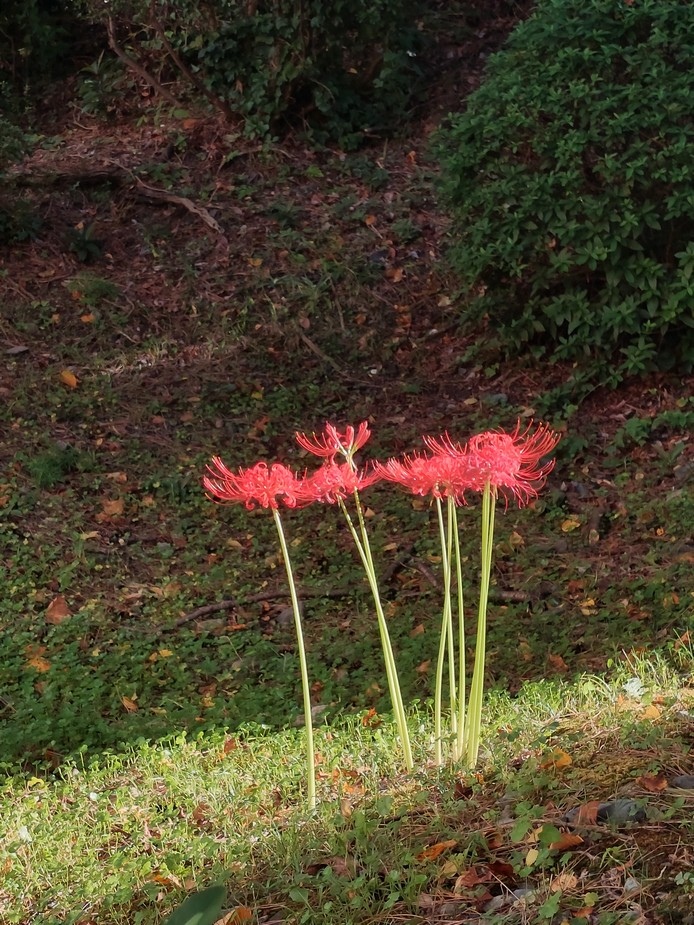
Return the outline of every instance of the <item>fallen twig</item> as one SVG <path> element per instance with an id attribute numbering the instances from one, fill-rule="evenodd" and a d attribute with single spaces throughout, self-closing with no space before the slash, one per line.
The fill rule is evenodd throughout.
<path id="1" fill-rule="evenodd" d="M 229 610 L 236 610 L 246 619 L 243 608 L 233 596 L 217 602 L 201 606 L 179 618 L 174 625 L 174 629 L 213 613 Z M 306 599 L 326 598 L 331 599 L 346 597 L 352 594 L 355 586 L 351 585 L 327 590 L 323 590 L 300 587 L 297 590 L 300 597 Z M 272 591 L 260 592 L 245 598 L 245 604 L 264 602 L 286 597 L 287 593 L 286 589 L 279 589 Z M 411 556 L 413 547 L 410 547 L 393 560 L 379 577 L 382 582 L 387 582 L 398 568 Z"/>
<path id="2" fill-rule="evenodd" d="M 141 181 L 139 178 L 135 177 L 136 185 L 136 191 L 141 197 L 146 199 L 163 201 L 178 205 L 184 208 L 201 219 L 207 226 L 220 235 L 224 235 L 223 229 L 210 213 L 202 206 L 195 203 L 187 197 L 182 197 L 161 189 L 150 187 Z"/>

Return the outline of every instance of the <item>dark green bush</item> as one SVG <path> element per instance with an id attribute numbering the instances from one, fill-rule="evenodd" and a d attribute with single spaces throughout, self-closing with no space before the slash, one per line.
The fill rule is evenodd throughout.
<path id="1" fill-rule="evenodd" d="M 10 113 L 14 114 L 16 108 L 12 89 L 6 83 L 0 82 L 0 245 L 20 242 L 31 236 L 31 230 L 36 224 L 35 218 L 24 202 L 18 198 L 13 190 L 4 188 L 3 175 L 7 168 L 22 157 L 27 147 L 27 139 L 24 132 L 16 123 L 16 118 L 8 117 Z"/>
<path id="2" fill-rule="evenodd" d="M 513 32 L 505 48 L 491 58 L 484 83 L 438 138 L 444 170 L 444 195 L 455 217 L 451 258 L 465 285 L 467 318 L 474 324 L 486 322 L 486 342 L 495 341 L 508 354 L 530 351 L 556 359 L 580 361 L 614 383 L 627 374 L 651 368 L 693 367 L 694 355 L 694 4 L 687 0 L 540 0 L 534 14 Z"/>
<path id="3" fill-rule="evenodd" d="M 69 68 L 69 52 L 79 35 L 79 0 L 0 0 L 0 245 L 21 243 L 37 234 L 41 222 L 32 206 L 18 194 L 4 175 L 7 168 L 22 157 L 33 140 L 26 130 L 31 121 L 32 108 L 51 79 L 64 74 Z"/>
<path id="4" fill-rule="evenodd" d="M 414 65 L 409 53 L 417 41 L 406 0 L 287 0 L 258 3 L 252 17 L 239 11 L 237 2 L 224 4 L 231 7 L 220 26 L 203 40 L 198 56 L 209 87 L 245 118 L 249 127 L 260 135 L 271 131 L 280 119 L 305 120 L 328 135 L 360 138 L 365 133 L 379 134 L 400 121 L 412 90 Z"/>
<path id="5" fill-rule="evenodd" d="M 310 127 L 312 134 L 352 144 L 400 125 L 417 83 L 417 51 L 420 34 L 415 21 L 415 10 L 422 5 L 412 0 L 211 0 L 203 5 L 193 0 L 180 0 L 176 4 L 162 0 L 115 0 L 107 5 L 88 0 L 94 19 L 117 16 L 120 41 L 141 60 L 147 59 L 158 74 L 165 62 L 222 103 L 231 114 L 241 116 L 248 134 L 262 136 L 276 132 L 286 125 Z"/>

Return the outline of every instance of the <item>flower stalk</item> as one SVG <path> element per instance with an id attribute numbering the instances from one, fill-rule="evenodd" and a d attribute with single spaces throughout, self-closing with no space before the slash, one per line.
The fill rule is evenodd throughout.
<path id="1" fill-rule="evenodd" d="M 361 536 L 358 534 L 344 501 L 340 501 L 340 507 L 347 523 L 365 571 L 374 602 L 391 702 L 402 748 L 405 767 L 408 772 L 413 771 L 414 765 L 408 726 L 395 658 L 385 615 L 381 602 L 379 586 L 360 500 L 356 490 L 354 494 L 356 504 Z"/>
<path id="2" fill-rule="evenodd" d="M 452 580 L 453 522 L 453 506 L 450 498 L 447 507 L 447 524 L 444 520 L 441 499 L 437 496 L 436 503 L 442 556 L 443 588 L 443 608 L 435 684 L 434 714 L 435 762 L 440 767 L 443 763 L 443 721 L 442 723 L 444 665 L 447 652 L 449 681 L 449 711 L 452 737 L 456 737 L 458 716 L 456 701 L 455 648 L 453 627 L 451 594 Z"/>
<path id="3" fill-rule="evenodd" d="M 309 680 L 300 609 L 288 548 L 279 510 L 280 502 L 288 507 L 296 507 L 303 499 L 303 484 L 290 469 L 277 463 L 269 467 L 262 461 L 247 469 L 240 469 L 235 473 L 228 469 L 219 457 L 214 457 L 203 479 L 203 486 L 211 499 L 223 502 L 242 502 L 250 511 L 259 505 L 272 511 L 288 581 L 298 647 L 305 723 L 307 798 L 309 808 L 312 812 L 316 806 L 316 788 L 314 742 Z"/>
<path id="4" fill-rule="evenodd" d="M 301 616 L 301 611 L 297 593 L 287 544 L 279 511 L 275 508 L 273 514 L 283 558 L 289 587 L 299 656 L 304 712 L 307 782 L 307 798 L 309 811 L 315 810 L 316 804 L 316 788 L 313 722 L 308 671 Z"/>
<path id="5" fill-rule="evenodd" d="M 475 656 L 468 709 L 468 729 L 466 747 L 466 765 L 471 769 L 477 765 L 479 751 L 484 679 L 486 655 L 486 626 L 493 551 L 493 540 L 496 498 L 496 493 L 489 482 L 483 491 L 482 500 L 481 558 L 481 570 Z"/>

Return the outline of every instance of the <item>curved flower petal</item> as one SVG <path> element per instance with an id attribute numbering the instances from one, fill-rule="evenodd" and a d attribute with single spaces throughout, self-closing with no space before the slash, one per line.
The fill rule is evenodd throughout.
<path id="1" fill-rule="evenodd" d="M 302 481 L 299 491 L 299 501 L 305 503 L 317 501 L 324 503 L 336 503 L 373 484 L 380 479 L 380 475 L 375 468 L 370 471 L 360 470 L 355 470 L 350 463 L 339 464 L 331 461 L 321 466 L 316 472 Z"/>
<path id="2" fill-rule="evenodd" d="M 412 493 L 423 496 L 430 495 L 436 498 L 452 497 L 458 505 L 465 503 L 465 492 L 481 490 L 486 482 L 484 471 L 480 471 L 475 460 L 462 454 L 446 453 L 435 453 L 431 455 L 414 454 L 401 460 L 392 459 L 375 467 L 383 479 L 400 484 L 409 489 Z"/>
<path id="3" fill-rule="evenodd" d="M 296 439 L 301 447 L 316 456 L 332 459 L 338 454 L 350 459 L 370 438 L 371 433 L 367 420 L 358 425 L 356 432 L 352 425 L 348 425 L 342 433 L 334 425 L 326 423 L 323 433 L 319 435 L 313 434 L 309 435 L 297 432 Z"/>
<path id="4" fill-rule="evenodd" d="M 534 431 L 532 423 L 523 431 L 519 422 L 512 434 L 490 430 L 474 436 L 465 444 L 454 442 L 447 432 L 438 437 L 424 436 L 424 443 L 431 452 L 429 456 L 417 455 L 406 457 L 404 461 L 391 460 L 381 468 L 383 478 L 403 484 L 416 494 L 455 498 L 456 503 L 464 503 L 464 494 L 467 490 L 482 491 L 487 484 L 500 491 L 514 496 L 519 504 L 526 504 L 535 496 L 555 462 L 549 461 L 543 465 L 539 463 L 558 443 L 559 435 L 546 425 L 540 423 Z"/>
<path id="5" fill-rule="evenodd" d="M 249 468 L 241 468 L 235 473 L 226 467 L 219 457 L 214 457 L 207 467 L 207 473 L 203 478 L 203 485 L 208 495 L 212 500 L 244 503 L 249 510 L 259 505 L 263 507 L 277 509 L 281 501 L 285 506 L 294 507 L 298 502 L 301 482 L 292 471 L 282 464 L 276 463 L 269 467 L 265 462 L 260 462 Z"/>
<path id="6" fill-rule="evenodd" d="M 486 470 L 490 484 L 495 488 L 510 492 L 521 505 L 534 499 L 554 465 L 554 459 L 540 466 L 541 459 L 555 448 L 561 436 L 548 426 L 540 423 L 534 431 L 532 422 L 523 431 L 519 422 L 512 434 L 490 431 L 476 435 L 469 440 L 465 448 L 466 455 L 475 460 L 480 469 Z"/>

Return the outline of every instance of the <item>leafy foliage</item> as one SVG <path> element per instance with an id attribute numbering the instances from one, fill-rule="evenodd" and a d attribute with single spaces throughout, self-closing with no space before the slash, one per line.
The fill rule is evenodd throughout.
<path id="1" fill-rule="evenodd" d="M 213 925 L 219 918 L 226 895 L 226 890 L 220 886 L 213 886 L 191 895 L 186 900 L 167 920 L 166 925 Z"/>
<path id="2" fill-rule="evenodd" d="M 70 42 L 70 33 L 77 16 L 76 4 L 68 0 L 4 0 L 0 14 L 0 73 L 5 80 L 22 89 L 26 84 L 33 84 L 52 75 L 64 66 L 65 54 Z"/>
<path id="3" fill-rule="evenodd" d="M 77 5 L 71 0 L 5 0 L 0 7 L 0 181 L 5 170 L 25 153 L 30 140 L 21 125 L 35 95 L 45 82 L 62 71 L 68 59 L 67 52 L 78 31 L 75 26 L 78 19 Z M 0 195 L 0 244 L 16 244 L 35 236 L 41 222 L 34 212 L 13 190 L 9 195 Z"/>
<path id="4" fill-rule="evenodd" d="M 32 236 L 38 225 L 38 220 L 20 198 L 0 195 L 0 244 L 11 244 L 18 243 Z M 12 99 L 8 86 L 0 83 L 0 181 L 5 169 L 21 157 L 27 146 L 27 139 L 25 134 L 12 118 L 8 118 L 5 114 L 11 107 L 6 104 Z"/>
<path id="5" fill-rule="evenodd" d="M 691 62 L 694 51 L 694 5 L 676 0 L 642 0 L 634 4 L 600 0 L 542 0 L 533 16 L 514 30 L 506 47 L 490 59 L 487 79 L 438 139 L 445 172 L 444 193 L 456 218 L 452 261 L 462 277 L 469 301 L 467 318 L 473 323 L 486 319 L 508 355 L 530 348 L 538 355 L 586 362 L 612 385 L 625 375 L 652 368 L 692 367 L 694 363 L 694 209 L 692 147 L 694 132 Z"/>
<path id="6" fill-rule="evenodd" d="M 263 136 L 277 130 L 281 123 L 308 124 L 319 138 L 336 137 L 348 147 L 357 145 L 365 135 L 379 134 L 400 124 L 416 83 L 417 73 L 413 53 L 419 43 L 412 0 L 334 0 L 329 5 L 316 0 L 291 0 L 244 2 L 240 0 L 216 0 L 203 6 L 190 1 L 174 5 L 164 2 L 140 2 L 119 5 L 121 26 L 127 26 L 144 56 L 157 59 L 158 70 L 166 61 L 219 101 L 231 114 L 243 116 L 247 134 Z M 107 15 L 95 4 L 94 16 Z M 110 16 L 115 8 L 110 4 L 107 12 Z"/>

